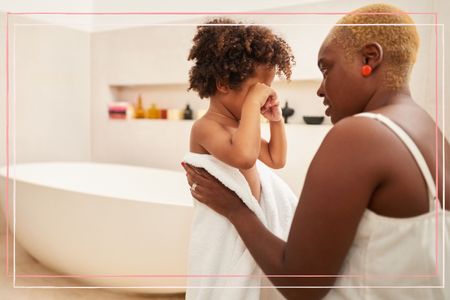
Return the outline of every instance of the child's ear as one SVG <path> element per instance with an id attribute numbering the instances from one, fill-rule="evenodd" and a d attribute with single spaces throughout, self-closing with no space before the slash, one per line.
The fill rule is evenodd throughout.
<path id="1" fill-rule="evenodd" d="M 216 87 L 217 91 L 218 91 L 225 94 L 229 92 L 230 90 L 229 86 L 226 83 L 219 81 L 216 82 Z"/>

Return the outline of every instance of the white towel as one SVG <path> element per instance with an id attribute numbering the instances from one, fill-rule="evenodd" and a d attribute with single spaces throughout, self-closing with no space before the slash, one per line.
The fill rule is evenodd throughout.
<path id="1" fill-rule="evenodd" d="M 190 300 L 229 299 L 237 300 L 242 299 L 248 300 L 265 298 L 258 287 L 263 285 L 267 286 L 268 282 L 233 226 L 228 220 L 211 209 L 195 200 L 195 209 L 189 249 L 189 275 L 206 275 L 189 278 L 186 299 Z M 212 156 L 207 154 L 188 153 L 184 158 L 185 162 L 194 166 L 203 168 L 237 194 L 242 200 L 256 215 L 267 228 L 281 239 L 286 240 L 290 227 L 297 202 L 297 198 L 285 182 L 280 179 L 273 171 L 261 162 L 257 160 L 257 168 L 260 178 L 262 190 L 260 204 L 253 196 L 245 178 L 239 170 L 224 163 Z M 275 289 L 271 292 L 281 296 Z"/>

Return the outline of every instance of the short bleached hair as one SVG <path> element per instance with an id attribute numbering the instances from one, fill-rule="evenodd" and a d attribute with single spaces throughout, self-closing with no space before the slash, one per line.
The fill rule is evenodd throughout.
<path id="1" fill-rule="evenodd" d="M 327 38 L 325 42 L 334 42 L 344 49 L 347 60 L 353 60 L 357 52 L 367 43 L 376 42 L 382 46 L 383 50 L 384 63 L 386 64 L 385 85 L 390 88 L 395 89 L 399 88 L 408 82 L 410 73 L 416 60 L 419 44 L 419 36 L 413 19 L 406 13 L 394 6 L 385 4 L 371 4 L 358 9 L 341 18 L 333 28 Z M 404 26 L 399 25 L 385 26 L 338 26 L 348 24 L 407 24 Z"/>

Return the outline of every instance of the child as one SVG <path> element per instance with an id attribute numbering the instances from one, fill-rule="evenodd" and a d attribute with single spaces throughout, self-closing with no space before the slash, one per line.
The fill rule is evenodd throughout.
<path id="1" fill-rule="evenodd" d="M 245 26 L 225 18 L 220 18 L 198 27 L 197 33 L 193 40 L 194 44 L 189 55 L 189 60 L 194 60 L 195 64 L 190 71 L 190 89 L 196 90 L 201 98 L 210 98 L 209 108 L 205 115 L 193 124 L 190 139 L 190 151 L 195 153 L 210 154 L 225 163 L 240 170 L 247 181 L 254 197 L 259 201 L 261 193 L 260 181 L 255 165 L 257 158 L 271 168 L 283 168 L 286 160 L 286 141 L 284 125 L 279 102 L 275 91 L 270 87 L 276 73 L 279 75 L 284 74 L 288 80 L 291 74 L 291 66 L 294 61 L 291 49 L 283 39 L 275 35 L 270 29 L 260 26 Z M 260 137 L 260 118 L 261 114 L 269 120 L 271 137 L 269 143 Z"/>

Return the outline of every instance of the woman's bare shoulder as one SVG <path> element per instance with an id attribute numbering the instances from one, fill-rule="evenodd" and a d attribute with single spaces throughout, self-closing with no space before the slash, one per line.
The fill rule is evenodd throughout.
<path id="1" fill-rule="evenodd" d="M 346 143 L 350 142 L 355 145 L 360 144 L 376 144 L 386 139 L 386 134 L 387 132 L 383 125 L 376 121 L 370 118 L 354 116 L 352 116 L 343 119 L 336 123 L 328 133 L 325 139 L 338 143 L 342 146 L 342 143 L 346 142 Z"/>
<path id="2" fill-rule="evenodd" d="M 390 161 L 385 158 L 391 157 L 391 150 L 396 147 L 398 142 L 393 133 L 382 124 L 375 120 L 369 118 L 352 116 L 342 119 L 333 126 L 325 137 L 316 154 L 315 159 L 326 170 L 332 165 L 339 165 L 344 164 L 347 171 L 354 169 L 368 172 L 373 176 L 371 180 L 378 181 L 382 179 L 385 175 L 390 166 Z"/>

